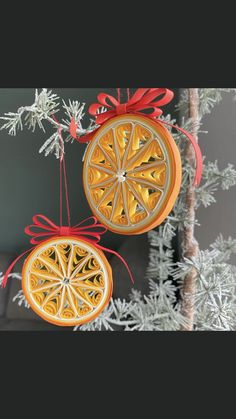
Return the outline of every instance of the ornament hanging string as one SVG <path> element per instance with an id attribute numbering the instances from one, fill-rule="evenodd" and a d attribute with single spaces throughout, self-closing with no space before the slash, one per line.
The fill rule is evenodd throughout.
<path id="1" fill-rule="evenodd" d="M 117 88 L 117 99 L 119 103 L 121 100 L 121 95 L 120 88 Z"/>
<path id="2" fill-rule="evenodd" d="M 92 140 L 95 133 L 104 123 L 115 116 L 129 113 L 141 115 L 153 119 L 161 125 L 166 125 L 171 127 L 184 134 L 191 143 L 195 151 L 196 165 L 194 183 L 193 181 L 194 186 L 198 186 L 200 183 L 202 175 L 202 170 L 203 162 L 201 150 L 196 140 L 192 134 L 176 125 L 174 125 L 159 118 L 163 113 L 161 107 L 169 103 L 173 100 L 174 94 L 171 90 L 164 88 L 138 88 L 130 98 L 127 88 L 127 94 L 128 98 L 126 103 L 121 103 L 120 96 L 120 89 L 117 89 L 118 93 L 118 99 L 117 99 L 111 95 L 105 93 L 101 93 L 97 96 L 98 102 L 93 104 L 89 107 L 89 112 L 94 118 L 95 116 L 96 124 L 100 126 L 89 134 L 79 137 L 77 135 L 77 126 L 73 117 L 70 124 L 70 135 L 80 143 L 86 143 Z M 104 107 L 108 110 L 101 112 Z M 149 113 L 145 113 L 142 111 L 149 111 Z"/>
<path id="3" fill-rule="evenodd" d="M 119 253 L 115 251 L 98 244 L 101 238 L 101 236 L 107 232 L 107 228 L 103 224 L 99 223 L 95 216 L 90 216 L 71 228 L 71 221 L 69 200 L 67 176 L 66 166 L 64 156 L 64 146 L 60 124 L 53 115 L 55 121 L 59 124 L 58 132 L 61 144 L 61 153 L 59 165 L 60 169 L 60 226 L 57 225 L 47 217 L 41 214 L 34 215 L 32 219 L 33 223 L 25 228 L 25 233 L 31 237 L 30 242 L 34 246 L 39 244 L 52 237 L 63 236 L 71 236 L 83 239 L 92 244 L 97 248 L 103 251 L 114 255 L 119 258 L 125 267 L 133 284 L 134 284 L 134 279 L 131 271 L 127 263 Z M 9 266 L 4 276 L 1 287 L 6 287 L 9 275 L 15 265 L 20 259 L 35 247 L 32 247 L 20 254 Z M 62 226 L 63 214 L 63 176 L 64 178 L 64 184 L 67 216 L 68 226 Z"/>
<path id="4" fill-rule="evenodd" d="M 121 89 L 119 88 L 117 88 L 117 99 L 120 104 L 121 101 Z M 130 99 L 130 90 L 128 87 L 126 90 L 127 97 L 127 101 L 131 100 Z"/>
<path id="5" fill-rule="evenodd" d="M 64 156 L 64 144 L 62 136 L 62 128 L 59 122 L 55 116 L 56 115 L 52 115 L 52 117 L 59 127 L 58 128 L 58 132 L 60 144 L 61 153 L 60 154 L 59 170 L 60 188 L 60 226 L 62 226 L 63 218 L 63 175 L 64 177 L 64 181 L 65 197 L 67 214 L 67 218 L 68 226 L 71 226 L 71 217 L 70 213 L 69 196 L 68 189 L 67 174 Z"/>

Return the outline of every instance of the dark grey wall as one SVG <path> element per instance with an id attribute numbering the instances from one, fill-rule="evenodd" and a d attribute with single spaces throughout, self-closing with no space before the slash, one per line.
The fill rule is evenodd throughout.
<path id="1" fill-rule="evenodd" d="M 210 115 L 204 117 L 202 130 L 208 130 L 208 134 L 201 134 L 199 139 L 203 154 L 207 156 L 207 160 L 213 161 L 218 160 L 220 168 L 224 168 L 229 162 L 235 165 L 236 161 L 236 104 L 231 94 L 225 94 L 222 102 L 216 106 Z M 200 243 L 201 249 L 206 249 L 215 239 L 220 232 L 227 238 L 229 235 L 236 239 L 236 224 L 235 220 L 236 208 L 236 188 L 235 187 L 227 191 L 218 191 L 216 194 L 217 203 L 212 205 L 206 209 L 200 208 L 197 213 L 197 218 L 201 226 L 196 228 L 196 236 Z M 236 255 L 233 260 L 236 264 Z"/>
<path id="2" fill-rule="evenodd" d="M 46 135 L 39 128 L 34 134 L 25 129 L 15 137 L 9 136 L 5 130 L 0 132 L 0 252 L 11 251 L 17 253 L 21 250 L 28 247 L 28 238 L 24 233 L 25 226 L 30 224 L 32 216 L 36 213 L 42 213 L 58 222 L 59 191 L 58 162 L 54 156 L 45 157 L 37 151 L 53 130 L 45 123 Z M 66 158 L 68 170 L 69 185 L 72 213 L 72 223 L 75 224 L 80 220 L 92 215 L 86 201 L 82 185 L 82 157 L 86 146 L 76 143 L 66 145 Z M 0 115 L 9 111 L 15 111 L 20 106 L 33 104 L 34 89 L 10 89 L 0 89 Z M 89 105 L 96 101 L 97 94 L 102 90 L 116 95 L 115 89 L 53 89 L 55 93 L 66 100 L 79 100 Z M 102 243 L 115 249 L 125 237 L 113 234 L 108 232 Z M 173 105 L 165 106 L 165 112 L 173 110 Z M 90 121 L 87 116 L 84 123 L 86 127 L 86 120 Z M 59 112 L 56 117 L 60 118 Z"/>

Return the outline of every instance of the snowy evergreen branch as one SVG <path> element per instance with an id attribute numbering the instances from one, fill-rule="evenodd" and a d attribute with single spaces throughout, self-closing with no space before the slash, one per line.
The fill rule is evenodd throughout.
<path id="1" fill-rule="evenodd" d="M 13 274 L 9 274 L 8 278 L 17 279 L 21 280 L 21 274 L 19 273 L 11 273 Z M 1 287 L 4 277 L 4 273 L 2 272 L 0 272 L 0 285 Z"/>
<path id="2" fill-rule="evenodd" d="M 6 129 L 10 135 L 16 135 L 18 129 L 24 130 L 23 129 L 24 124 L 26 127 L 34 132 L 37 126 L 45 132 L 44 127 L 42 121 L 51 117 L 51 116 L 59 111 L 58 107 L 59 103 L 58 101 L 59 97 L 51 91 L 46 90 L 48 89 L 43 89 L 39 95 L 37 88 L 35 94 L 35 98 L 34 103 L 30 106 L 20 107 L 15 113 L 11 112 L 5 113 L 6 116 L 0 117 L 0 119 L 8 121 L 0 128 L 2 129 Z M 24 123 L 22 121 L 24 115 Z"/>
<path id="3" fill-rule="evenodd" d="M 41 148 L 39 149 L 39 153 L 40 153 L 44 152 L 45 156 L 47 156 L 51 153 L 55 153 L 53 154 L 57 157 L 55 158 L 60 158 L 61 155 L 64 154 L 64 143 L 62 144 L 61 138 L 58 131 L 57 131 L 49 137 L 45 142 Z"/>
<path id="4" fill-rule="evenodd" d="M 77 135 L 79 137 L 94 130 L 97 126 L 93 120 L 91 120 L 89 125 L 85 130 L 82 126 L 83 113 L 85 104 L 77 101 L 70 101 L 67 105 L 63 99 L 62 104 L 62 109 L 65 114 L 65 118 L 60 122 L 53 118 L 56 113 L 60 111 L 60 98 L 55 94 L 44 88 L 39 94 L 36 88 L 34 103 L 29 106 L 20 107 L 15 113 L 11 112 L 5 113 L 0 119 L 6 122 L 1 126 L 1 130 L 7 130 L 9 135 L 15 136 L 18 130 L 23 130 L 24 126 L 33 132 L 34 132 L 37 127 L 45 133 L 45 125 L 46 123 L 51 126 L 56 130 L 49 138 L 45 140 L 39 151 L 41 154 L 43 151 L 46 157 L 53 152 L 58 159 L 64 150 L 64 149 L 59 138 L 58 129 L 61 128 L 66 135 L 64 142 L 74 141 L 70 134 L 70 122 L 73 117 L 77 126 Z"/>
<path id="5" fill-rule="evenodd" d="M 234 266 L 223 261 L 229 258 L 231 253 L 236 253 L 236 242 L 231 239 L 225 240 L 220 236 L 211 246 L 212 250 L 201 251 L 198 258 L 186 259 L 178 263 L 173 278 L 181 282 L 186 273 L 194 266 L 198 272 L 197 281 L 197 289 L 194 301 L 195 307 L 195 330 L 235 330 L 236 325 L 235 321 L 236 309 L 236 303 L 235 299 L 236 295 L 236 270 Z"/>
<path id="6" fill-rule="evenodd" d="M 234 100 L 236 96 L 236 88 L 199 88 L 199 94 L 200 104 L 199 111 L 201 119 L 204 115 L 210 114 L 214 107 L 221 102 L 224 93 L 233 93 L 234 95 Z M 183 114 L 187 114 L 188 110 L 188 94 L 187 89 L 183 91 L 181 98 L 177 106 L 176 105 L 177 110 L 182 112 Z"/>
<path id="7" fill-rule="evenodd" d="M 27 301 L 23 292 L 23 290 L 19 290 L 17 294 L 13 297 L 12 301 L 15 302 L 17 302 L 18 305 L 28 309 L 30 308 L 30 306 Z"/>
<path id="8" fill-rule="evenodd" d="M 204 165 L 203 172 L 203 176 L 202 181 L 200 187 L 196 191 L 197 207 L 201 204 L 207 207 L 216 201 L 214 195 L 216 191 L 220 188 L 223 190 L 229 190 L 229 188 L 236 185 L 236 171 L 232 164 L 228 164 L 228 166 L 220 171 L 217 160 L 214 162 L 208 162 Z"/>

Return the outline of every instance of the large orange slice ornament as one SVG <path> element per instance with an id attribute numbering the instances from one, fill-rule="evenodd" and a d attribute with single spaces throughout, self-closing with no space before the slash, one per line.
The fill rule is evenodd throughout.
<path id="1" fill-rule="evenodd" d="M 41 317 L 48 322 L 61 326 L 76 326 L 90 321 L 97 317 L 106 306 L 111 298 L 113 285 L 111 268 L 107 260 L 102 251 L 86 241 L 73 237 L 56 237 L 45 241 L 34 249 L 27 258 L 24 263 L 22 274 L 22 285 L 23 291 L 28 302 L 32 309 Z"/>
<path id="2" fill-rule="evenodd" d="M 177 145 L 169 132 L 162 124 L 147 117 L 133 114 L 128 114 L 115 117 L 104 123 L 96 132 L 85 153 L 83 173 L 83 181 L 86 197 L 93 213 L 109 230 L 121 234 L 139 234 L 149 231 L 163 222 L 172 209 L 180 190 L 182 171 L 180 154 Z"/>

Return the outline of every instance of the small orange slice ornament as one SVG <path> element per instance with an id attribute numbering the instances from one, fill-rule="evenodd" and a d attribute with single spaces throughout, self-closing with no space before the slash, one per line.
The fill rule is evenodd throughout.
<path id="1" fill-rule="evenodd" d="M 48 322 L 54 324 L 61 326 L 76 326 L 91 321 L 97 317 L 106 306 L 111 298 L 113 285 L 111 268 L 103 252 L 92 244 L 79 238 L 66 236 L 67 237 L 55 237 L 45 241 L 37 246 L 29 255 L 24 263 L 22 274 L 22 288 L 26 298 L 31 308 L 41 317 Z"/>
<path id="2" fill-rule="evenodd" d="M 113 117 L 104 123 L 95 133 L 85 153 L 83 172 L 83 183 L 86 196 L 91 209 L 100 222 L 113 232 L 121 234 L 140 234 L 146 232 L 162 223 L 172 209 L 180 190 L 182 171 L 180 154 L 177 145 L 169 132 L 161 123 L 148 117 L 135 114 L 125 114 Z"/>

